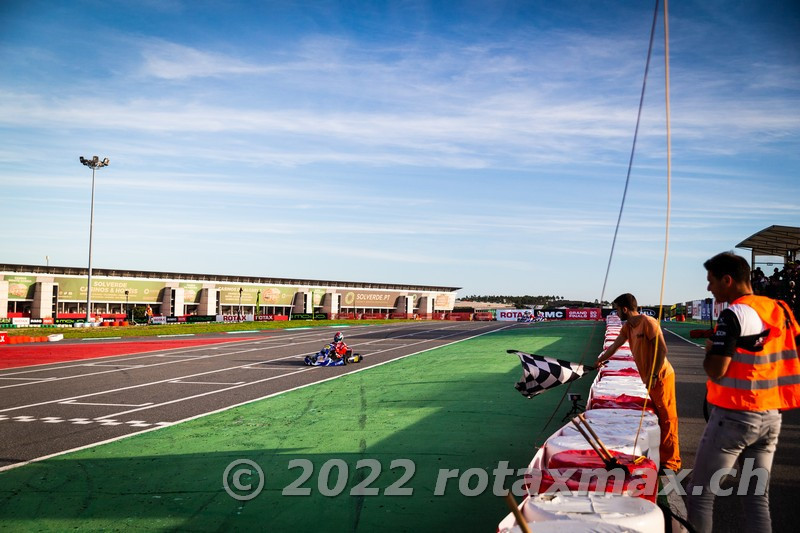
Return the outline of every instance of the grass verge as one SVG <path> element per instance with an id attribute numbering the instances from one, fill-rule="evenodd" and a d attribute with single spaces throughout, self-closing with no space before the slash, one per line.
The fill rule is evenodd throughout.
<path id="1" fill-rule="evenodd" d="M 410 320 L 395 319 L 397 320 L 341 320 L 321 321 L 304 320 L 269 322 L 213 323 L 161 325 L 114 326 L 108 327 L 78 328 L 18 328 L 5 330 L 9 336 L 44 336 L 55 333 L 63 334 L 65 339 L 119 337 L 138 337 L 162 335 L 205 334 L 235 331 L 287 329 L 302 327 L 326 327 L 367 325 L 410 322 L 414 322 Z"/>

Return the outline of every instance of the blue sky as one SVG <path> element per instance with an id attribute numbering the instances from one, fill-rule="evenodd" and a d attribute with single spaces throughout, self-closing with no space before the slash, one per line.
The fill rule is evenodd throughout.
<path id="1" fill-rule="evenodd" d="M 590 301 L 600 297 L 631 150 L 653 10 L 652 2 L 603 1 L 451 2 L 42 1 L 4 0 L 0 5 L 0 158 L 2 262 L 83 267 L 87 262 L 91 172 L 77 161 L 79 156 L 109 157 L 110 166 L 97 172 L 93 267 L 457 286 L 462 294 L 553 294 Z M 703 1 L 670 2 L 670 79 L 672 135 L 672 207 L 665 304 L 706 297 L 703 261 L 769 225 L 800 225 L 800 8 L 795 1 Z M 667 186 L 663 21 L 660 17 L 631 182 L 605 297 L 633 291 L 642 303 L 658 303 L 664 248 Z"/>

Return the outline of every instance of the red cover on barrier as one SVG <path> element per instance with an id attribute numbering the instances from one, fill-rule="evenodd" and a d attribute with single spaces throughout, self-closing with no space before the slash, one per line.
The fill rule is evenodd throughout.
<path id="1" fill-rule="evenodd" d="M 600 380 L 605 377 L 620 376 L 632 377 L 640 376 L 640 374 L 636 368 L 623 368 L 625 369 L 613 370 L 605 370 L 601 369 L 600 374 Z"/>
<path id="2" fill-rule="evenodd" d="M 590 409 L 615 408 L 641 410 L 645 403 L 645 398 L 623 394 L 618 396 L 594 396 L 590 403 Z M 652 402 L 648 402 L 646 410 L 654 412 L 653 408 L 651 406 Z"/>
<path id="3" fill-rule="evenodd" d="M 539 493 L 546 492 L 557 482 L 550 472 L 556 471 L 561 477 L 569 469 L 578 469 L 565 481 L 559 476 L 559 488 L 563 489 L 562 481 L 571 491 L 585 491 L 607 493 L 619 493 L 624 492 L 655 502 L 658 488 L 658 480 L 656 464 L 650 459 L 642 458 L 638 464 L 634 464 L 635 456 L 615 451 L 611 452 L 625 472 L 624 481 L 619 473 L 620 482 L 612 475 L 605 476 L 605 465 L 598 455 L 592 450 L 570 450 L 554 454 L 548 462 L 547 468 L 541 472 L 542 477 L 539 487 Z M 604 476 L 599 478 L 595 475 L 583 474 L 587 470 L 595 470 Z"/>
<path id="4" fill-rule="evenodd" d="M 615 353 L 614 355 L 609 358 L 609 360 L 626 361 L 633 361 L 634 359 L 632 355 L 633 354 L 625 353 Z"/>

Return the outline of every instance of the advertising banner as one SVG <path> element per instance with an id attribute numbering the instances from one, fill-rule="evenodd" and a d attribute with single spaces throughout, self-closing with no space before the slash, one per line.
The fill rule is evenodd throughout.
<path id="1" fill-rule="evenodd" d="M 188 304 L 195 303 L 200 303 L 201 291 L 202 287 L 202 283 L 180 283 L 178 286 L 184 290 L 184 302 Z"/>
<path id="2" fill-rule="evenodd" d="M 7 334 L 4 332 L 0 332 L 0 344 L 8 343 L 7 342 Z"/>
<path id="3" fill-rule="evenodd" d="M 576 308 L 574 309 L 566 309 L 566 320 L 602 320 L 602 313 L 600 308 Z"/>
<path id="4" fill-rule="evenodd" d="M 186 317 L 186 323 L 195 323 L 216 322 L 216 316 L 212 315 L 190 315 Z"/>
<path id="5" fill-rule="evenodd" d="M 17 318 L 12 318 L 12 324 L 18 327 L 25 327 L 30 326 L 31 322 L 31 319 L 27 317 L 15 317 Z"/>
<path id="6" fill-rule="evenodd" d="M 318 307 L 322 305 L 323 298 L 327 291 L 326 289 L 315 288 L 317 289 L 311 289 L 311 291 L 313 302 L 313 306 Z"/>
<path id="7" fill-rule="evenodd" d="M 381 308 L 394 308 L 396 304 L 397 293 L 382 291 L 357 290 L 359 291 L 344 291 L 341 303 L 342 307 Z"/>
<path id="8" fill-rule="evenodd" d="M 691 318 L 696 320 L 700 320 L 702 316 L 702 308 L 703 300 L 693 300 L 692 303 L 692 307 Z"/>
<path id="9" fill-rule="evenodd" d="M 313 315 L 310 313 L 293 313 L 290 317 L 291 320 L 325 320 L 329 317 L 327 313 L 314 313 Z"/>
<path id="10" fill-rule="evenodd" d="M 434 310 L 452 310 L 455 304 L 455 293 L 441 293 L 437 294 L 434 300 Z"/>
<path id="11" fill-rule="evenodd" d="M 648 308 L 641 308 L 639 312 L 642 314 L 649 316 L 656 319 L 658 318 L 658 309 Z"/>
<path id="12" fill-rule="evenodd" d="M 35 277 L 29 276 L 6 275 L 4 278 L 9 283 L 8 290 L 8 296 L 9 300 L 20 300 L 33 299 L 33 294 L 35 281 Z"/>
<path id="13" fill-rule="evenodd" d="M 216 315 L 216 321 L 219 322 L 233 323 L 253 321 L 255 317 L 251 314 L 247 315 Z"/>
<path id="14" fill-rule="evenodd" d="M 162 281 L 128 280 L 113 280 L 106 278 L 92 278 L 92 300 L 99 301 L 118 302 L 122 303 L 126 301 L 125 291 L 128 291 L 127 300 L 131 303 L 160 303 L 159 295 L 167 284 Z M 55 277 L 54 281 L 58 284 L 58 297 L 60 301 L 85 301 L 87 296 L 87 278 Z"/>
<path id="15" fill-rule="evenodd" d="M 533 312 L 531 309 L 503 309 L 496 311 L 496 319 L 499 321 L 516 321 L 520 318 L 527 318 L 532 316 Z"/>
<path id="16" fill-rule="evenodd" d="M 222 305 L 239 305 L 240 290 L 241 288 L 241 305 L 255 306 L 258 300 L 261 306 L 291 306 L 297 289 L 293 287 L 289 287 L 230 285 L 217 285 L 220 291 L 220 301 Z"/>
<path id="17" fill-rule="evenodd" d="M 705 321 L 707 320 L 710 321 L 712 316 L 712 311 L 713 311 L 711 302 L 706 303 L 705 301 L 700 301 L 701 307 L 700 320 Z"/>
<path id="18" fill-rule="evenodd" d="M 535 316 L 549 320 L 560 320 L 565 319 L 566 315 L 566 309 L 542 309 L 537 311 Z"/>

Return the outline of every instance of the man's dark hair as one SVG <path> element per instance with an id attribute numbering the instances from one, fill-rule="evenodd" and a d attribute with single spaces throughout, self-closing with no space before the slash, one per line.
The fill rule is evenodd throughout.
<path id="1" fill-rule="evenodd" d="M 616 306 L 621 307 L 625 307 L 631 310 L 636 311 L 638 307 L 637 301 L 633 294 L 628 293 L 624 293 L 616 298 L 612 303 Z"/>
<path id="2" fill-rule="evenodd" d="M 737 283 L 745 282 L 750 280 L 750 267 L 746 259 L 731 252 L 723 252 L 706 261 L 703 266 L 709 272 L 716 278 L 720 279 L 725 275 L 729 275 Z"/>

